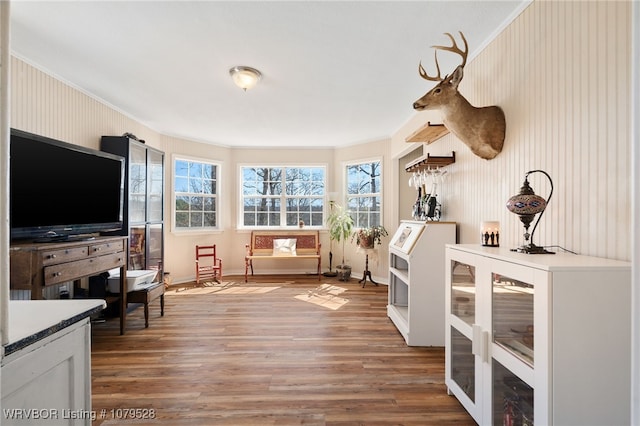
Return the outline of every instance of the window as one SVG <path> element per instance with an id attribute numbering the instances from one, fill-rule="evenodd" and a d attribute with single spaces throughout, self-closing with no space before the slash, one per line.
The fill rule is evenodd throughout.
<path id="1" fill-rule="evenodd" d="M 381 225 L 381 204 L 382 200 L 381 195 L 381 162 L 379 160 L 346 165 L 347 207 L 352 214 L 355 228 L 363 228 L 373 226 Z"/>
<path id="2" fill-rule="evenodd" d="M 315 166 L 311 167 L 299 166 L 276 167 L 270 166 L 263 167 L 245 166 L 241 168 L 242 194 L 242 225 L 246 227 L 298 227 L 301 222 L 306 226 L 321 227 L 324 222 L 324 208 L 326 168 L 322 166 Z"/>
<path id="3" fill-rule="evenodd" d="M 174 223 L 177 230 L 209 228 L 218 228 L 218 185 L 219 165 L 211 162 L 196 161 L 177 157 L 174 164 L 174 174 L 175 218 Z"/>

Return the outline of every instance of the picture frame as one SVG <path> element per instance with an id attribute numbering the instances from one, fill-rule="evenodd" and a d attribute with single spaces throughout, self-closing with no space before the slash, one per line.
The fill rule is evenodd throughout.
<path id="1" fill-rule="evenodd" d="M 410 253 L 421 234 L 424 228 L 424 224 L 419 222 L 402 222 L 394 234 L 393 238 L 391 240 L 390 246 L 395 249 L 406 253 Z"/>

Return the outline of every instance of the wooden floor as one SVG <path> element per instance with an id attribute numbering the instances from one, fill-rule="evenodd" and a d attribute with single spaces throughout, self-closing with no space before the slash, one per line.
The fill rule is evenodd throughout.
<path id="1" fill-rule="evenodd" d="M 454 397 L 447 395 L 444 379 L 444 349 L 408 347 L 386 315 L 387 287 L 368 284 L 363 290 L 355 278 L 345 283 L 335 278 L 288 276 L 257 276 L 246 285 L 241 277 L 225 277 L 225 282 L 198 289 L 171 290 L 166 294 L 165 317 L 160 317 L 158 303 L 150 306 L 150 326 L 145 330 L 142 308 L 136 309 L 128 316 L 126 335 L 120 337 L 117 319 L 92 324 L 92 403 L 98 418 L 92 425 L 234 425 L 475 425 L 473 421 Z M 140 419 L 146 415 L 154 419 Z"/>

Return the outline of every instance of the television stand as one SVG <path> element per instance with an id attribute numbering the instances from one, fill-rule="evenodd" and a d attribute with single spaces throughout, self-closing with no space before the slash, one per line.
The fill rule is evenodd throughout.
<path id="1" fill-rule="evenodd" d="M 48 286 L 57 285 L 68 282 L 73 282 L 75 286 L 80 286 L 80 279 L 99 274 L 116 268 L 120 268 L 120 335 L 124 334 L 125 327 L 127 299 L 126 294 L 126 264 L 127 236 L 112 236 L 108 237 L 95 237 L 90 240 L 39 243 L 33 242 L 15 242 L 10 245 L 10 290 L 31 290 L 31 300 L 43 300 L 43 289 Z"/>

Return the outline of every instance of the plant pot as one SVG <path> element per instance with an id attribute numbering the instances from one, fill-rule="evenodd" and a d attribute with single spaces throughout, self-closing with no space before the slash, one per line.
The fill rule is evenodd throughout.
<path id="1" fill-rule="evenodd" d="M 337 276 L 340 281 L 349 281 L 351 274 L 351 266 L 347 265 L 338 265 L 337 264 L 336 269 Z"/>
<path id="2" fill-rule="evenodd" d="M 359 239 L 359 244 L 360 248 L 365 249 L 370 249 L 374 248 L 374 238 L 371 236 L 365 236 L 361 235 Z"/>

